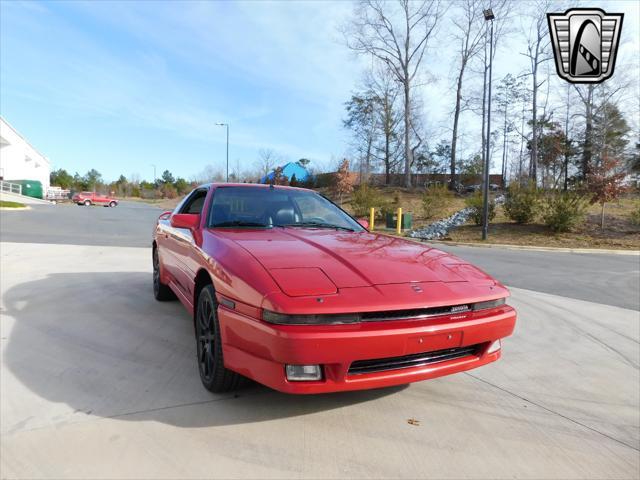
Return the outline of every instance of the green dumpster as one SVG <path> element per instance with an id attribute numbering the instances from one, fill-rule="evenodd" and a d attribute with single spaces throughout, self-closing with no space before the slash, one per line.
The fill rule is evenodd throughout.
<path id="1" fill-rule="evenodd" d="M 386 214 L 386 228 L 395 229 L 397 226 L 397 213 L 392 213 L 390 212 Z M 402 213 L 401 228 L 404 229 L 412 229 L 412 213 Z"/>
<path id="2" fill-rule="evenodd" d="M 10 183 L 20 184 L 22 187 L 22 195 L 43 199 L 43 187 L 41 182 L 37 180 L 11 180 Z"/>

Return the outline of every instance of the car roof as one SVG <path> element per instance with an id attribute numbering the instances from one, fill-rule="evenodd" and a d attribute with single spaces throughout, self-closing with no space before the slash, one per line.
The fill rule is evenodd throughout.
<path id="1" fill-rule="evenodd" d="M 209 188 L 232 187 L 255 188 L 262 188 L 264 189 L 273 188 L 281 190 L 291 190 L 314 191 L 309 189 L 304 188 L 287 186 L 281 185 L 259 184 L 249 183 L 210 183 L 206 184 L 203 184 L 195 188 Z"/>

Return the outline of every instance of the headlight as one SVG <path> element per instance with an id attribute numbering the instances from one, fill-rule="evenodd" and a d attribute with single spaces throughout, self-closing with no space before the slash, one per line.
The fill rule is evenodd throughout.
<path id="1" fill-rule="evenodd" d="M 475 311 L 479 310 L 483 310 L 495 308 L 504 305 L 506 302 L 506 298 L 502 298 L 498 299 L 489 301 L 481 302 L 473 304 L 473 310 Z"/>
<path id="2" fill-rule="evenodd" d="M 263 310 L 262 317 L 264 321 L 275 324 L 290 325 L 322 325 L 345 324 L 350 324 L 360 322 L 360 315 L 358 314 L 315 315 L 290 315 L 277 313 L 267 310 Z"/>

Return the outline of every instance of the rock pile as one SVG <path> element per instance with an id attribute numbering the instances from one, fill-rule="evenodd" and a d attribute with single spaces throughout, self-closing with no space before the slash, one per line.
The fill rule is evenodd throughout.
<path id="1" fill-rule="evenodd" d="M 473 208 L 467 207 L 455 213 L 449 217 L 439 220 L 425 227 L 410 231 L 407 235 L 413 238 L 417 238 L 425 240 L 433 240 L 443 238 L 453 229 L 465 223 L 469 218 L 473 212 Z M 496 206 L 504 202 L 504 196 L 500 195 L 494 199 Z"/>

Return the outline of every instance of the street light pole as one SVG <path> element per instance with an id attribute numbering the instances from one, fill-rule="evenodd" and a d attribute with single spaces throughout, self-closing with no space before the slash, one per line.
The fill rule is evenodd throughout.
<path id="1" fill-rule="evenodd" d="M 225 126 L 226 128 L 226 181 L 228 184 L 229 180 L 229 124 L 227 123 L 216 123 L 216 125 L 221 126 Z"/>
<path id="2" fill-rule="evenodd" d="M 492 77 L 493 43 L 493 21 L 495 17 L 491 8 L 483 11 L 485 20 L 491 22 L 490 33 L 489 73 L 488 94 L 487 128 L 486 139 L 486 150 L 483 177 L 483 207 L 482 240 L 486 240 L 488 236 L 489 210 L 489 178 L 490 161 L 489 157 L 490 153 L 491 133 L 490 129 L 491 121 L 491 97 Z"/>
<path id="3" fill-rule="evenodd" d="M 153 181 L 154 179 L 154 185 L 155 185 L 157 177 L 156 174 L 156 166 L 155 164 L 151 164 L 151 165 L 153 168 L 154 172 L 154 176 Z"/>

